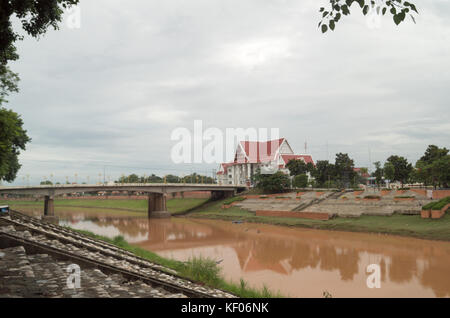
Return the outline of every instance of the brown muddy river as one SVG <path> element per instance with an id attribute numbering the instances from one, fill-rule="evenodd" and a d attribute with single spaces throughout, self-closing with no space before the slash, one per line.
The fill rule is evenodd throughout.
<path id="1" fill-rule="evenodd" d="M 131 217 L 122 217 L 115 212 L 114 214 L 102 213 L 98 214 L 81 210 L 76 212 L 59 213 L 62 225 L 68 225 L 74 228 L 88 230 L 98 234 L 111 237 L 121 235 L 131 243 L 155 252 L 162 256 L 179 260 L 186 260 L 193 256 L 203 256 L 219 261 L 225 278 L 237 282 L 242 278 L 255 287 L 267 286 L 272 290 L 279 291 L 284 295 L 292 297 L 323 297 L 323 292 L 328 291 L 334 297 L 450 297 L 450 243 L 384 235 L 316 230 L 244 223 L 236 224 L 226 221 L 173 218 L 169 220 L 161 220 Z M 380 288 L 368 289 L 366 281 L 369 275 L 366 271 L 369 264 L 379 264 L 381 271 L 381 279 Z"/>

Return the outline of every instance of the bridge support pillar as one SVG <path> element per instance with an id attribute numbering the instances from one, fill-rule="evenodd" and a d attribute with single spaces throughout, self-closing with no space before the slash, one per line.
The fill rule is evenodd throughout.
<path id="1" fill-rule="evenodd" d="M 221 190 L 219 191 L 211 191 L 211 200 L 215 201 L 218 200 L 224 199 L 232 197 L 236 194 L 235 191 L 236 190 L 226 191 Z"/>
<path id="2" fill-rule="evenodd" d="M 159 193 L 149 193 L 148 196 L 148 218 L 168 218 L 172 215 L 167 211 L 167 206 L 166 202 L 167 200 L 167 196 L 164 192 L 163 194 Z"/>
<path id="3" fill-rule="evenodd" d="M 54 203 L 53 196 L 45 196 L 44 207 L 44 216 L 54 216 Z"/>
<path id="4" fill-rule="evenodd" d="M 51 223 L 58 224 L 59 222 L 58 218 L 54 213 L 54 201 L 53 196 L 52 196 L 48 195 L 50 196 L 45 196 L 44 207 L 44 216 L 41 218 L 44 220 Z"/>

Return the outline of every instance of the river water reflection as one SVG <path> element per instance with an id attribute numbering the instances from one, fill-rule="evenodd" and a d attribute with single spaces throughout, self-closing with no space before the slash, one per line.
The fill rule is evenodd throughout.
<path id="1" fill-rule="evenodd" d="M 450 243 L 384 235 L 316 230 L 256 224 L 234 224 L 226 221 L 173 218 L 169 220 L 149 220 L 145 218 L 122 217 L 116 213 L 112 217 L 105 214 L 86 213 L 81 211 L 58 212 L 61 218 L 61 224 L 111 237 L 122 235 L 131 243 L 155 252 L 162 256 L 184 261 L 194 255 L 208 257 L 219 261 L 226 278 L 237 282 L 242 277 L 252 286 L 259 287 L 265 284 L 272 290 L 279 290 L 284 295 L 295 297 L 321 297 L 325 289 L 335 297 L 450 297 Z M 381 289 L 368 289 L 366 282 L 368 275 L 365 270 L 369 264 L 379 264 L 381 268 Z"/>

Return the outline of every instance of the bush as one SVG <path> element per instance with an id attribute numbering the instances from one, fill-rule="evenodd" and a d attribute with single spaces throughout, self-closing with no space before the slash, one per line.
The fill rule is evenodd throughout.
<path id="1" fill-rule="evenodd" d="M 380 199 L 380 196 L 378 195 L 368 195 L 363 198 L 365 199 Z"/>
<path id="2" fill-rule="evenodd" d="M 308 183 L 308 176 L 305 174 L 299 174 L 301 175 L 296 175 L 293 180 L 293 187 L 298 188 L 303 188 L 307 187 Z"/>
<path id="3" fill-rule="evenodd" d="M 442 209 L 445 205 L 450 204 L 450 196 L 447 197 L 442 199 L 436 202 L 431 202 L 427 204 L 422 207 L 422 210 L 430 210 L 430 209 L 434 210 L 438 210 Z"/>
<path id="4" fill-rule="evenodd" d="M 279 171 L 273 174 L 258 174 L 255 176 L 256 186 L 257 188 L 261 189 L 265 192 L 270 193 L 283 192 L 290 188 L 290 181 L 288 176 L 282 172 Z"/>
<path id="5" fill-rule="evenodd" d="M 432 208 L 436 202 L 431 202 L 427 204 L 423 206 L 422 205 L 422 210 L 428 210 L 432 209 Z"/>
<path id="6" fill-rule="evenodd" d="M 322 184 L 323 188 L 336 188 L 338 187 L 336 182 L 331 180 L 329 181 L 324 182 L 323 186 Z"/>
<path id="7" fill-rule="evenodd" d="M 437 202 L 433 205 L 431 209 L 434 210 L 440 210 L 446 206 L 446 205 L 450 203 L 450 197 L 447 197 Z"/>

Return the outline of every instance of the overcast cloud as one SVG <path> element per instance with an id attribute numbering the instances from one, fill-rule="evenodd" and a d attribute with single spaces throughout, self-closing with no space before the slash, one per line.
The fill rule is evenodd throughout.
<path id="1" fill-rule="evenodd" d="M 313 0 L 236 0 L 142 1 L 81 0 L 81 29 L 70 29 L 63 23 L 59 31 L 50 31 L 38 41 L 28 37 L 19 45 L 20 60 L 12 64 L 13 70 L 21 74 L 20 93 L 10 97 L 9 106 L 21 114 L 32 141 L 21 155 L 22 168 L 15 184 L 22 184 L 28 174 L 33 184 L 53 174 L 53 179 L 61 181 L 68 175 L 71 182 L 77 172 L 79 181 L 96 180 L 105 167 L 106 175 L 114 179 L 123 173 L 188 174 L 192 169 L 206 174 L 217 165 L 192 166 L 172 164 L 169 153 L 175 142 L 170 140 L 171 131 L 179 126 L 193 130 L 193 120 L 202 119 L 205 127 L 280 128 L 280 135 L 286 138 L 297 153 L 303 153 L 305 140 L 314 160 L 334 159 L 335 152 L 348 152 L 358 166 L 368 166 L 370 161 L 383 161 L 391 154 L 406 156 L 414 164 L 429 144 L 450 147 L 449 89 L 450 85 L 450 1 L 424 0 L 417 4 L 420 11 L 416 25 L 409 20 L 397 27 L 388 16 L 382 18 L 380 28 L 368 28 L 367 20 L 356 8 L 338 23 L 335 31 L 322 35 L 317 28 L 319 7 L 328 2 Z"/>

